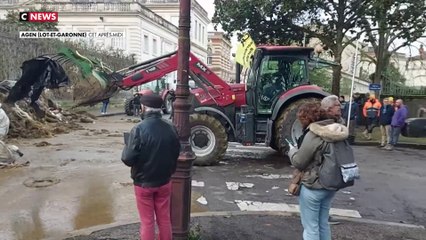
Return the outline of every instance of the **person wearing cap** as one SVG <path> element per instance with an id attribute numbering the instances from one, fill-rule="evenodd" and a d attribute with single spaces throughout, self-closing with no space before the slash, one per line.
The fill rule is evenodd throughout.
<path id="1" fill-rule="evenodd" d="M 370 93 L 368 101 L 364 104 L 363 111 L 363 115 L 366 119 L 366 128 L 364 132 L 363 133 L 365 137 L 369 140 L 373 139 L 372 138 L 371 134 L 375 126 L 377 125 L 380 114 L 380 109 L 382 106 L 380 102 L 381 101 L 376 100 L 375 95 L 371 94 Z"/>
<path id="2" fill-rule="evenodd" d="M 159 231 L 158 240 L 172 240 L 172 231 L 170 211 L 170 199 L 172 190 L 171 177 L 176 170 L 177 161 L 181 148 L 177 130 L 174 125 L 162 118 L 161 109 L 163 102 L 162 98 L 158 95 L 152 94 L 141 96 L 142 113 L 144 120 L 132 128 L 130 133 L 125 139 L 125 146 L 122 153 L 122 158 L 123 163 L 131 168 L 131 178 L 133 179 L 134 189 L 139 216 L 141 221 L 140 232 L 140 239 L 147 240 L 155 240 L 155 218 L 157 223 Z"/>
<path id="3" fill-rule="evenodd" d="M 395 103 L 394 99 L 392 96 L 388 98 L 389 102 L 389 104 L 393 107 L 395 112 L 399 109 L 398 108 Z"/>

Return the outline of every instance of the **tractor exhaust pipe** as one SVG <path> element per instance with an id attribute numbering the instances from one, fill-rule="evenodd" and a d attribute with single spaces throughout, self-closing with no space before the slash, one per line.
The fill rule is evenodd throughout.
<path id="1" fill-rule="evenodd" d="M 235 75 L 236 73 L 235 78 L 237 84 L 241 83 L 241 79 L 242 65 L 237 62 L 234 64 L 236 64 L 236 68 L 235 68 L 236 70 Z M 232 55 L 235 59 L 236 55 L 235 53 L 234 53 Z"/>
<path id="2" fill-rule="evenodd" d="M 242 68 L 241 64 L 237 63 L 236 64 L 236 77 L 235 75 L 236 82 L 237 84 L 241 82 L 241 74 Z"/>
<path id="3" fill-rule="evenodd" d="M 234 64 L 236 64 L 235 81 L 237 84 L 241 83 L 241 79 L 242 65 L 237 62 Z M 235 58 L 236 57 L 236 53 L 233 53 L 232 56 L 233 57 Z"/>

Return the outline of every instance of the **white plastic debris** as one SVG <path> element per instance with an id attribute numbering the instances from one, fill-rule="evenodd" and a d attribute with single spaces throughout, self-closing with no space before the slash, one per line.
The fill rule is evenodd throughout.
<path id="1" fill-rule="evenodd" d="M 3 140 L 7 135 L 9 131 L 10 123 L 10 121 L 7 115 L 3 109 L 1 107 L 1 103 L 0 106 L 0 140 Z"/>
<path id="2" fill-rule="evenodd" d="M 279 189 L 279 187 L 277 186 L 273 186 L 272 189 L 273 190 Z"/>
<path id="3" fill-rule="evenodd" d="M 342 193 L 347 194 L 351 194 L 351 192 L 349 191 L 342 191 Z"/>
<path id="4" fill-rule="evenodd" d="M 254 184 L 252 183 L 248 183 L 232 182 L 226 182 L 227 188 L 232 191 L 234 191 L 238 190 L 242 188 L 253 188 L 254 186 Z"/>
<path id="5" fill-rule="evenodd" d="M 197 199 L 197 203 L 198 202 L 203 205 L 207 205 L 208 203 L 205 197 L 203 196 L 201 196 L 201 197 Z"/>
<path id="6" fill-rule="evenodd" d="M 205 185 L 206 184 L 202 181 L 200 181 L 192 180 L 191 186 L 192 185 L 194 187 L 204 187 Z"/>
<path id="7" fill-rule="evenodd" d="M 354 201 L 356 199 L 354 197 L 350 197 L 350 200 Z"/>

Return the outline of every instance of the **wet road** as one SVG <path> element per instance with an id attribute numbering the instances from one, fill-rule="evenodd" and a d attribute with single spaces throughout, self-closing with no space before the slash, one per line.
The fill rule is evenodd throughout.
<path id="1" fill-rule="evenodd" d="M 115 116 L 99 119 L 93 124 L 85 124 L 87 130 L 79 131 L 49 139 L 24 140 L 18 144 L 25 154 L 24 159 L 31 162 L 29 167 L 0 170 L 0 213 L 0 239 L 60 239 L 71 231 L 104 224 L 138 220 L 128 168 L 121 163 L 122 132 L 130 129 L 135 124 L 127 121 L 127 117 Z M 392 152 L 384 152 L 374 147 L 354 147 L 361 169 L 362 179 L 352 188 L 338 193 L 333 204 L 337 215 L 353 215 L 357 213 L 364 218 L 426 225 L 426 151 L 405 149 Z M 287 194 L 286 189 L 292 169 L 283 158 L 268 149 L 260 147 L 242 148 L 232 143 L 225 160 L 217 166 L 209 167 L 194 167 L 192 206 L 192 212 L 214 211 L 267 210 L 286 207 L 292 212 L 297 205 L 297 199 Z M 39 147 L 33 145 L 42 141 L 49 142 L 49 146 Z M 53 185 L 36 188 L 44 183 Z M 242 159 L 246 156 L 252 159 Z"/>

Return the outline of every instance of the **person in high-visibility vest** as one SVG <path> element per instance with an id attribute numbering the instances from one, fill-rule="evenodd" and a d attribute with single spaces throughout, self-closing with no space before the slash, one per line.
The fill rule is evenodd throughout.
<path id="1" fill-rule="evenodd" d="M 376 127 L 377 126 L 379 117 L 380 115 L 380 109 L 382 106 L 380 102 L 376 99 L 374 95 L 370 95 L 368 100 L 364 105 L 363 110 L 363 114 L 366 119 L 366 129 L 363 133 L 365 137 L 369 140 L 371 140 L 372 139 L 371 134 L 375 126 Z"/>

